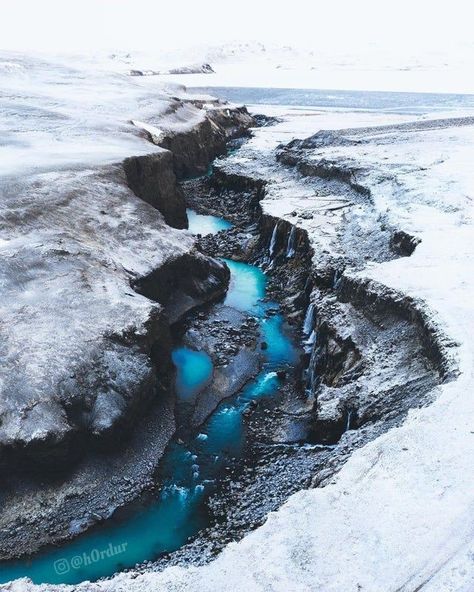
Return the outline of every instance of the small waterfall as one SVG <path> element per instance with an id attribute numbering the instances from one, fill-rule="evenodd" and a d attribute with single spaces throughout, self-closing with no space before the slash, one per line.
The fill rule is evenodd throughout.
<path id="1" fill-rule="evenodd" d="M 303 344 L 304 346 L 304 350 L 308 353 L 310 353 L 313 345 L 315 344 L 317 336 L 316 332 L 313 328 L 313 330 L 307 340 L 305 340 Z"/>
<path id="2" fill-rule="evenodd" d="M 345 431 L 348 431 L 350 429 L 350 425 L 352 416 L 352 410 L 349 410 L 348 413 L 347 418 Z"/>
<path id="3" fill-rule="evenodd" d="M 315 389 L 316 379 L 314 371 L 311 365 L 308 369 L 308 373 L 307 388 L 309 395 L 313 394 Z"/>
<path id="4" fill-rule="evenodd" d="M 316 369 L 319 361 L 323 353 L 324 347 L 322 344 L 316 345 L 317 338 L 318 336 L 316 331 L 314 337 L 315 342 L 310 349 L 311 353 L 309 363 L 306 372 L 306 391 L 308 396 L 314 396 L 315 391 L 320 383 L 320 378 L 318 374 Z"/>
<path id="5" fill-rule="evenodd" d="M 336 290 L 342 278 L 342 272 L 340 272 L 336 270 L 334 274 L 333 283 L 333 289 Z"/>
<path id="6" fill-rule="evenodd" d="M 269 253 L 271 258 L 272 258 L 275 252 L 278 230 L 278 223 L 277 223 L 274 228 L 272 234 L 269 249 Z"/>
<path id="7" fill-rule="evenodd" d="M 305 335 L 310 335 L 313 328 L 314 322 L 314 314 L 315 308 L 313 303 L 310 303 L 307 310 L 304 321 L 303 327 L 303 331 Z"/>
<path id="8" fill-rule="evenodd" d="M 295 245 L 296 243 L 296 227 L 294 226 L 293 225 L 288 239 L 286 257 L 289 258 L 293 258 L 296 253 Z"/>

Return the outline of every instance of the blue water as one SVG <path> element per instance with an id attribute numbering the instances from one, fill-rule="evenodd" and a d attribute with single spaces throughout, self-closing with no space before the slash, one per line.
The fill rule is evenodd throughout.
<path id="1" fill-rule="evenodd" d="M 231 281 L 225 304 L 259 318 L 261 329 L 261 339 L 268 343 L 268 349 L 263 351 L 265 359 L 261 373 L 244 387 L 238 395 L 222 403 L 197 433 L 191 436 L 189 441 L 173 440 L 160 464 L 164 486 L 154 501 L 145 507 L 135 510 L 132 515 L 120 522 L 101 526 L 95 532 L 87 533 L 57 549 L 48 550 L 26 561 L 0 564 L 0 583 L 26 576 L 36 583 L 77 583 L 84 580 L 96 580 L 144 561 L 154 559 L 164 552 L 176 550 L 208 523 L 205 501 L 231 459 L 239 457 L 245 444 L 246 431 L 243 413 L 251 401 L 276 395 L 280 384 L 275 371 L 293 365 L 298 357 L 276 303 L 265 302 L 266 277 L 259 268 L 248 264 L 226 260 L 231 270 Z M 208 383 L 213 371 L 211 360 L 207 354 L 180 347 L 173 352 L 173 359 L 177 369 L 177 385 L 178 403 L 185 403 L 196 396 Z"/>
<path id="2" fill-rule="evenodd" d="M 191 89 L 199 93 L 211 94 L 225 100 L 249 105 L 258 104 L 293 106 L 301 108 L 309 107 L 372 110 L 387 112 L 413 114 L 422 114 L 435 111 L 445 111 L 463 109 L 474 109 L 474 95 L 400 92 L 327 90 L 262 88 L 222 87 L 200 87 Z"/>
<path id="3" fill-rule="evenodd" d="M 177 369 L 176 388 L 177 396 L 181 401 L 192 402 L 196 396 L 209 382 L 212 377 L 213 371 L 213 365 L 211 359 L 207 353 L 195 351 L 185 347 L 181 347 L 174 350 L 172 357 L 174 363 Z"/>
<path id="4" fill-rule="evenodd" d="M 189 224 L 189 230 L 194 234 L 203 234 L 201 235 L 215 234 L 222 230 L 228 229 L 232 227 L 232 223 L 224 219 L 215 216 L 198 214 L 198 213 L 188 208 L 187 213 Z"/>
<path id="5" fill-rule="evenodd" d="M 224 302 L 227 305 L 241 311 L 250 313 L 262 317 L 265 311 L 263 300 L 266 288 L 266 276 L 260 268 L 240 262 L 236 262 L 228 259 L 224 259 L 231 272 L 230 286 Z"/>

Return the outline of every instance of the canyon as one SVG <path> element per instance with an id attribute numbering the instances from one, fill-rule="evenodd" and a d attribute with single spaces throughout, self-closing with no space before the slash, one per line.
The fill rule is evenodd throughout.
<path id="1" fill-rule="evenodd" d="M 451 535 L 468 511 L 469 439 L 469 401 L 459 399 L 472 374 L 468 329 L 472 235 L 472 180 L 468 170 L 474 139 L 474 118 L 313 109 L 250 108 L 226 106 L 202 92 L 194 98 L 179 89 L 180 97 L 167 95 L 161 117 L 130 122 L 126 132 L 140 141 L 137 155 L 121 150 L 120 160 L 32 173 L 20 181 L 11 174 L 2 181 L 5 228 L 2 245 L 5 298 L 2 304 L 2 346 L 5 352 L 0 434 L 2 464 L 10 475 L 2 490 L 0 546 L 6 572 L 12 561 L 65 541 L 97 532 L 112 519 L 119 526 L 146 509 L 163 487 L 162 459 L 194 437 L 204 443 L 212 433 L 209 426 L 244 395 L 245 403 L 239 410 L 246 430 L 243 448 L 228 453 L 204 502 L 208 518 L 165 555 L 137 557 L 138 567 L 104 580 L 63 585 L 23 579 L 1 587 L 6 590 L 232 590 L 236 585 L 256 589 L 293 590 L 438 590 L 448 564 L 466 569 L 469 529 Z M 201 351 L 213 362 L 195 392 L 180 391 L 180 357 L 183 352 Z M 223 230 L 202 233 L 198 216 L 214 216 Z M 261 280 L 265 286 L 246 309 L 242 303 Z M 436 509 L 438 519 L 420 509 L 429 499 Z M 377 546 L 382 539 L 389 562 L 381 561 Z M 269 550 L 257 565 L 250 558 L 264 548 Z M 447 434 L 457 441 L 458 455 Z"/>

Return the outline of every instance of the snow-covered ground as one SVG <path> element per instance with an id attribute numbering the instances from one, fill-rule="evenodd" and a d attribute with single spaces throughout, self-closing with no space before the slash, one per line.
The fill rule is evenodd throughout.
<path id="1" fill-rule="evenodd" d="M 330 485 L 296 494 L 261 527 L 240 542 L 229 545 L 215 561 L 203 567 L 172 567 L 159 574 L 120 574 L 109 582 L 80 585 L 77 590 L 112 591 L 232 591 L 239 590 L 291 592 L 397 592 L 469 592 L 474 589 L 473 539 L 474 401 L 471 395 L 474 383 L 473 313 L 474 281 L 472 275 L 474 252 L 474 179 L 471 171 L 474 154 L 474 125 L 377 133 L 376 141 L 355 146 L 320 149 L 318 156 L 352 158 L 374 172 L 365 182 L 370 184 L 377 209 L 423 240 L 412 256 L 367 266 L 360 274 L 422 300 L 437 323 L 456 344 L 454 353 L 460 373 L 458 378 L 437 388 L 436 401 L 428 407 L 412 411 L 405 423 L 357 451 Z M 286 120 L 274 128 L 261 128 L 253 141 L 260 151 L 271 150 L 280 139 L 325 128 L 387 123 L 386 116 L 314 112 L 303 121 L 301 113 L 292 118 L 286 110 Z M 22 580 L 6 588 L 15 592 L 34 589 Z M 53 590 L 49 585 L 34 590 Z"/>
<path id="2" fill-rule="evenodd" d="M 377 210 L 422 241 L 412 256 L 370 265 L 358 273 L 423 301 L 438 326 L 457 344 L 453 350 L 460 376 L 436 389 L 436 402 L 425 408 L 412 411 L 404 424 L 356 451 L 334 480 L 324 487 L 297 493 L 261 527 L 237 543 L 230 544 L 214 562 L 201 567 L 171 567 L 161 573 L 119 574 L 112 580 L 75 587 L 82 591 L 230 592 L 245 590 L 261 592 L 471 592 L 474 588 L 474 491 L 472 477 L 474 473 L 474 340 L 473 336 L 474 192 L 474 125 L 426 129 L 380 132 L 361 145 L 320 148 L 318 157 L 358 160 L 370 172 L 363 182 L 370 186 Z M 275 128 L 261 128 L 253 141 L 256 151 L 270 152 L 279 142 L 298 136 L 308 136 L 319 129 L 344 128 L 414 120 L 408 117 L 314 110 L 310 113 L 271 108 L 285 120 Z M 49 592 L 57 588 L 48 585 L 35 587 L 22 580 L 3 587 L 10 592 Z M 331 232 L 332 219 L 327 216 L 327 228 L 320 226 L 312 232 Z M 130 142 L 138 145 L 141 140 L 130 135 Z M 302 204 L 310 196 L 301 195 Z"/>
<path id="3" fill-rule="evenodd" d="M 0 129 L 2 133 L 0 148 L 0 175 L 15 175 L 78 166 L 104 164 L 118 161 L 132 154 L 150 153 L 150 145 L 131 120 L 145 121 L 151 125 L 159 122 L 160 129 L 175 130 L 184 124 L 190 126 L 204 116 L 201 110 L 189 108 L 176 109 L 175 98 L 187 98 L 183 86 L 156 77 L 146 81 L 106 68 L 101 60 L 77 56 L 36 57 L 0 51 Z"/>
<path id="4" fill-rule="evenodd" d="M 230 43 L 216 47 L 202 46 L 170 52 L 137 52 L 129 54 L 118 53 L 113 56 L 112 62 L 119 72 L 134 69 L 153 71 L 163 71 L 185 65 L 209 64 L 215 72 L 210 74 L 180 74 L 163 76 L 167 80 L 183 83 L 188 86 L 225 86 L 321 89 L 457 93 L 474 93 L 474 80 L 469 74 L 474 66 L 474 44 L 465 44 L 449 52 L 437 51 L 417 53 L 406 49 L 401 45 L 396 52 L 374 45 L 362 50 L 354 48 L 351 52 L 344 48 L 336 52 L 333 48 L 314 50 L 306 50 L 295 47 L 256 43 Z"/>

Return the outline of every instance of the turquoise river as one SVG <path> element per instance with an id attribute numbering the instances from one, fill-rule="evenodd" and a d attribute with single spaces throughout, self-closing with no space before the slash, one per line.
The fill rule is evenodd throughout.
<path id="1" fill-rule="evenodd" d="M 230 286 L 223 304 L 252 315 L 259 320 L 261 337 L 269 346 L 264 352 L 265 359 L 260 374 L 246 385 L 240 393 L 222 402 L 202 427 L 185 442 L 174 440 L 168 447 L 162 462 L 163 486 L 156 498 L 120 522 L 112 521 L 61 546 L 46 550 L 26 560 L 0 564 L 0 583 L 27 576 L 37 583 L 76 583 L 86 580 L 94 581 L 179 548 L 209 522 L 205 502 L 228 463 L 228 459 L 241 457 L 245 440 L 244 411 L 251 401 L 275 395 L 280 387 L 275 370 L 295 364 L 297 353 L 284 328 L 284 322 L 276 303 L 264 301 L 266 290 L 266 276 L 260 268 L 245 263 L 226 260 L 231 272 Z M 212 360 L 206 353 L 179 346 L 173 353 L 173 361 L 177 368 L 177 389 L 178 405 L 202 391 L 210 381 L 213 371 Z M 232 226 L 229 222 L 215 217 L 199 215 L 189 210 L 190 230 L 196 234 L 214 233 Z"/>

